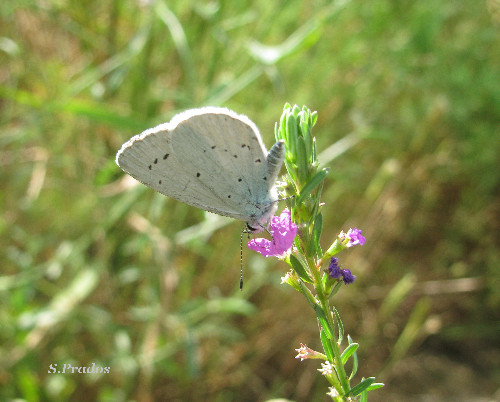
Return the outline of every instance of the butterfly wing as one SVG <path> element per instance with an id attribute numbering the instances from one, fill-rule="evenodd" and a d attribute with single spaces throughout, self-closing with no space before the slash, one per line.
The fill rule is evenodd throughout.
<path id="1" fill-rule="evenodd" d="M 267 218 L 277 198 L 273 183 L 269 183 L 267 169 L 267 152 L 257 128 L 246 116 L 239 115 L 227 109 L 210 107 L 190 110 L 175 116 L 170 122 L 145 131 L 126 142 L 117 154 L 116 162 L 125 172 L 154 190 L 172 198 L 201 209 L 249 222 L 260 222 L 263 217 Z"/>

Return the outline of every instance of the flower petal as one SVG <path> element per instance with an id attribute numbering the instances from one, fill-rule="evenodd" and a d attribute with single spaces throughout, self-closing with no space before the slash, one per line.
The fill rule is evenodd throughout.
<path id="1" fill-rule="evenodd" d="M 365 237 L 361 235 L 362 230 L 355 228 L 350 228 L 347 234 L 348 239 L 349 237 L 349 243 L 348 241 L 347 247 L 351 247 L 358 244 L 363 245 L 366 241 Z"/>
<path id="2" fill-rule="evenodd" d="M 270 240 L 263 238 L 256 238 L 258 239 L 253 239 L 248 242 L 248 246 L 250 249 L 260 253 L 261 254 L 266 257 L 272 256 L 274 255 L 272 249 L 273 244 Z"/>
<path id="3" fill-rule="evenodd" d="M 297 232 L 297 227 L 291 220 L 291 215 L 290 210 L 286 209 L 282 211 L 281 216 L 272 216 L 269 230 L 273 237 L 272 241 L 263 238 L 253 239 L 248 244 L 249 248 L 260 253 L 265 257 L 274 256 L 282 259 L 290 250 Z"/>

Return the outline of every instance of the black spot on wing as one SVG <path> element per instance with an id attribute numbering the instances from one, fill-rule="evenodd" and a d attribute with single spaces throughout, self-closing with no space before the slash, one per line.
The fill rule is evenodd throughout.
<path id="1" fill-rule="evenodd" d="M 200 177 L 202 175 L 198 172 L 197 171 L 196 177 Z"/>
<path id="2" fill-rule="evenodd" d="M 167 154 L 164 155 L 163 158 L 165 161 L 169 156 L 168 152 Z"/>

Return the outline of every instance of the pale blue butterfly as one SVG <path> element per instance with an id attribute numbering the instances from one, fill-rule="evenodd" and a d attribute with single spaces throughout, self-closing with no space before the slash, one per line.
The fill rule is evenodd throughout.
<path id="1" fill-rule="evenodd" d="M 213 107 L 205 107 L 185 111 L 173 117 L 171 121 L 147 130 L 124 143 L 116 156 L 116 163 L 127 173 L 139 181 L 158 192 L 187 204 L 204 210 L 244 221 L 251 232 L 257 232 L 267 227 L 269 221 L 276 211 L 278 196 L 275 184 L 285 156 L 285 146 L 282 140 L 275 143 L 268 154 L 256 125 L 248 118 L 225 108 Z"/>

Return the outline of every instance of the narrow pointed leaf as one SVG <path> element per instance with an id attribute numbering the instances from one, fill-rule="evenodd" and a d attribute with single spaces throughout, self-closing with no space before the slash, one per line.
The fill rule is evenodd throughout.
<path id="1" fill-rule="evenodd" d="M 385 386 L 385 384 L 383 383 L 372 383 L 367 389 L 366 387 L 366 391 L 369 391 L 381 388 Z"/>
<path id="2" fill-rule="evenodd" d="M 305 282 L 310 283 L 312 284 L 313 282 L 309 276 L 306 270 L 300 261 L 294 255 L 290 255 L 290 261 L 294 270 L 295 270 L 301 279 Z"/>
<path id="3" fill-rule="evenodd" d="M 286 107 L 281 117 L 278 131 L 279 133 L 279 139 L 277 136 L 276 141 L 277 141 L 284 138 L 285 142 L 288 142 L 288 138 L 286 130 Z"/>
<path id="4" fill-rule="evenodd" d="M 356 351 L 355 350 L 352 354 L 353 365 L 352 368 L 351 373 L 349 377 L 349 381 L 350 380 L 356 375 L 358 368 L 358 359 Z M 351 337 L 348 334 L 348 340 L 349 344 L 354 344 L 354 343 Z"/>
<path id="5" fill-rule="evenodd" d="M 317 154 L 316 145 L 316 141 L 315 137 L 313 137 L 312 150 L 312 159 L 313 163 L 317 163 Z"/>
<path id="6" fill-rule="evenodd" d="M 305 295 L 307 300 L 313 309 L 316 311 L 317 306 L 317 302 L 314 297 L 310 291 L 306 286 L 303 281 L 299 279 L 299 281 L 298 282 L 303 294 Z"/>
<path id="7" fill-rule="evenodd" d="M 340 345 L 343 339 L 344 331 L 343 323 L 337 310 L 334 306 L 333 309 L 335 315 L 336 323 L 338 327 L 338 341 L 339 345 Z"/>
<path id="8" fill-rule="evenodd" d="M 329 297 L 329 298 L 335 295 L 340 289 L 343 283 L 342 281 L 338 281 L 335 285 L 330 292 Z"/>
<path id="9" fill-rule="evenodd" d="M 322 216 L 321 212 L 316 216 L 313 228 L 312 237 L 309 248 L 309 256 L 314 255 L 320 255 L 322 254 L 320 245 L 319 240 L 321 235 L 323 223 Z"/>
<path id="10" fill-rule="evenodd" d="M 307 159 L 307 154 L 304 139 L 302 136 L 298 136 L 296 144 L 297 162 L 298 173 L 299 179 L 301 184 L 303 184 L 307 178 L 309 165 Z"/>
<path id="11" fill-rule="evenodd" d="M 287 142 L 286 144 L 288 149 L 286 150 L 288 151 L 287 155 L 295 156 L 297 153 L 297 145 L 298 137 L 296 120 L 294 115 L 287 110 L 286 121 L 285 120 L 286 128 L 286 134 Z M 293 161 L 296 163 L 296 160 Z"/>
<path id="12" fill-rule="evenodd" d="M 334 362 L 334 354 L 330 339 L 328 337 L 324 329 L 322 329 L 320 333 L 321 340 L 323 347 L 323 348 L 327 357 L 330 362 Z"/>
<path id="13" fill-rule="evenodd" d="M 334 339 L 333 330 L 330 326 L 330 325 L 326 316 L 324 312 L 320 306 L 316 304 L 314 307 L 318 320 L 319 320 L 322 327 L 326 332 L 327 335 L 329 339 Z"/>
<path id="14" fill-rule="evenodd" d="M 354 353 L 355 353 L 359 346 L 360 345 L 356 343 L 352 343 L 345 349 L 341 356 L 342 362 L 345 365 L 350 356 Z"/>
<path id="15" fill-rule="evenodd" d="M 311 126 L 314 126 L 316 124 L 318 116 L 318 112 L 316 111 L 315 111 L 311 113 Z"/>
<path id="16" fill-rule="evenodd" d="M 323 169 L 315 174 L 307 183 L 300 192 L 300 193 L 296 200 L 296 204 L 299 205 L 304 201 L 306 197 L 310 195 L 314 190 L 325 178 L 328 173 L 328 169 Z"/>
<path id="17" fill-rule="evenodd" d="M 366 390 L 375 380 L 375 377 L 370 377 L 368 378 L 363 380 L 357 385 L 351 389 L 349 394 L 353 396 L 355 396 Z"/>

